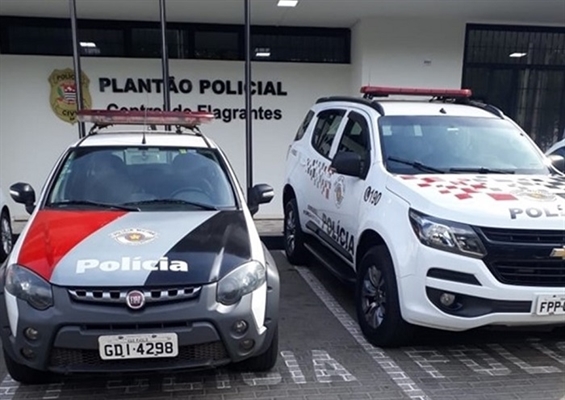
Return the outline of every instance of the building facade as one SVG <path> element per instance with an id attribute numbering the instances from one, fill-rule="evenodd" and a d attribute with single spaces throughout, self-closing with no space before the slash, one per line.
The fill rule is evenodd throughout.
<path id="1" fill-rule="evenodd" d="M 471 88 L 475 96 L 497 106 L 521 124 L 543 150 L 565 135 L 565 6 L 563 2 L 563 23 L 481 22 L 462 17 L 430 16 L 423 18 L 411 15 L 367 16 L 352 23 L 340 23 L 333 27 L 258 25 L 252 26 L 253 134 L 254 183 L 270 183 L 278 194 L 273 202 L 260 210 L 258 218 L 280 218 L 282 214 L 281 194 L 287 148 L 309 107 L 319 97 L 330 95 L 358 95 L 361 85 L 455 88 Z M 73 112 L 75 97 L 70 20 L 66 17 L 15 15 L 13 9 L 0 10 L 0 182 L 4 191 L 15 181 L 29 182 L 39 191 L 50 169 L 64 148 L 79 138 Z M 218 119 L 202 129 L 224 148 L 238 175 L 242 186 L 246 187 L 245 174 L 244 28 L 241 24 L 193 22 L 189 18 L 167 24 L 167 35 L 170 70 L 171 110 L 213 111 Z M 127 20 L 97 19 L 81 16 L 78 20 L 85 105 L 90 108 L 121 109 L 163 109 L 163 83 L 161 75 L 161 40 L 158 22 L 134 17 Z M 24 208 L 12 204 L 16 219 L 26 219 Z"/>

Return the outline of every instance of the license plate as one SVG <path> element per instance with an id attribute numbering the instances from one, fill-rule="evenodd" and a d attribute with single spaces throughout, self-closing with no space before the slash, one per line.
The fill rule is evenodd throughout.
<path id="1" fill-rule="evenodd" d="M 176 333 L 162 333 L 158 334 L 147 334 L 117 335 L 101 336 L 98 338 L 99 346 L 99 352 L 101 359 L 106 360 L 152 358 L 174 357 L 178 355 L 178 342 Z"/>
<path id="2" fill-rule="evenodd" d="M 565 315 L 565 294 L 556 294 L 554 295 L 542 295 L 538 296 L 536 306 L 536 315 Z"/>

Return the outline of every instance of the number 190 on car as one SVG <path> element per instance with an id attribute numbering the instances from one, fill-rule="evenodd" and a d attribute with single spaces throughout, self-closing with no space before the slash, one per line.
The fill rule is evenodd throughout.
<path id="1" fill-rule="evenodd" d="M 115 335 L 103 336 L 98 337 L 99 347 L 99 354 L 102 360 L 108 360 L 146 358 L 151 358 L 174 357 L 178 355 L 178 342 L 176 333 L 164 333 L 160 334 Z"/>

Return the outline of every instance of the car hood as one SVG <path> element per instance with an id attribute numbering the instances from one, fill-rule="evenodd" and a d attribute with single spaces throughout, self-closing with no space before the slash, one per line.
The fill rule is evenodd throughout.
<path id="1" fill-rule="evenodd" d="M 408 202 L 412 208 L 427 214 L 437 217 L 473 225 L 504 228 L 535 229 L 565 229 L 565 176 L 525 175 L 485 175 L 451 174 L 435 175 L 403 175 L 391 176 L 387 183 L 387 188 Z"/>
<path id="2" fill-rule="evenodd" d="M 55 285 L 78 287 L 118 287 L 131 286 L 148 287 L 202 284 L 218 280 L 240 265 L 251 259 L 250 234 L 243 211 L 140 212 L 104 211 L 75 211 L 41 210 L 31 220 L 16 261 Z"/>

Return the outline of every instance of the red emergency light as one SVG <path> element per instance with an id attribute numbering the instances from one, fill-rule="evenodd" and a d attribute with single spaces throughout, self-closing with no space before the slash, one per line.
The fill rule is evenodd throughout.
<path id="1" fill-rule="evenodd" d="M 99 126 L 118 125 L 170 125 L 191 128 L 214 119 L 213 113 L 199 112 L 158 111 L 132 111 L 110 110 L 82 110 L 77 113 L 77 119 L 82 122 L 88 122 L 93 123 Z"/>
<path id="2" fill-rule="evenodd" d="M 468 98 L 472 96 L 472 91 L 469 89 L 437 89 L 415 88 L 384 87 L 374 86 L 364 86 L 360 89 L 362 94 L 378 97 L 385 97 L 391 95 L 400 95 L 423 96 L 455 98 Z"/>

